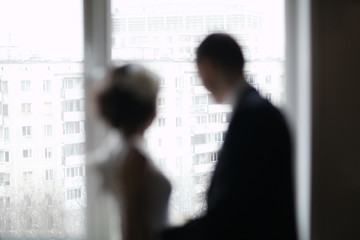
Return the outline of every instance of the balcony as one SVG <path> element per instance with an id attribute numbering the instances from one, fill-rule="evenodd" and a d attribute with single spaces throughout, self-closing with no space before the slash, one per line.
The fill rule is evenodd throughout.
<path id="1" fill-rule="evenodd" d="M 194 105 L 190 107 L 192 108 L 191 109 L 192 113 L 207 113 L 208 111 L 208 105 Z"/>
<path id="2" fill-rule="evenodd" d="M 222 144 L 223 143 L 218 142 L 216 143 L 211 143 L 203 144 L 193 145 L 193 153 L 195 154 L 199 154 L 211 152 L 215 152 L 218 151 Z"/>
<path id="3" fill-rule="evenodd" d="M 85 112 L 64 112 L 63 115 L 63 121 L 68 122 L 78 121 L 82 121 L 85 120 Z"/>

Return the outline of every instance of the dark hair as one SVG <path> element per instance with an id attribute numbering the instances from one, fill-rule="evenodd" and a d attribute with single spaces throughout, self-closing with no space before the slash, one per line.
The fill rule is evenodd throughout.
<path id="1" fill-rule="evenodd" d="M 115 69 L 111 72 L 108 84 L 103 91 L 99 94 L 98 98 L 99 112 L 103 117 L 112 127 L 120 129 L 128 133 L 132 133 L 146 126 L 147 123 L 152 120 L 156 113 L 156 93 L 153 98 L 148 100 L 141 99 L 138 95 L 135 94 L 133 89 L 125 87 L 122 87 L 123 83 L 127 78 L 131 77 L 129 71 L 132 65 L 127 65 Z"/>
<path id="2" fill-rule="evenodd" d="M 241 48 L 234 38 L 227 34 L 216 33 L 208 36 L 205 39 L 200 45 L 197 50 L 197 61 L 198 63 L 202 60 L 207 58 L 213 61 L 217 64 L 223 69 L 227 71 L 232 74 L 243 74 L 243 70 L 245 62 Z"/>

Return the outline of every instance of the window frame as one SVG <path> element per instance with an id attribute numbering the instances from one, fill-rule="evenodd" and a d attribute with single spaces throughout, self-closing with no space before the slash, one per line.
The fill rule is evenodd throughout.
<path id="1" fill-rule="evenodd" d="M 311 18 L 310 0 L 285 0 L 286 44 L 286 87 L 287 99 L 284 111 L 290 124 L 296 147 L 301 150 L 296 151 L 294 164 L 297 168 L 296 175 L 296 201 L 299 238 L 305 240 L 310 240 L 310 207 L 311 189 L 310 185 L 311 159 L 311 85 L 311 47 L 310 36 L 311 30 L 310 26 Z M 96 78 L 93 77 L 94 69 L 105 71 L 111 66 L 110 48 L 111 44 L 111 21 L 110 0 L 89 0 L 84 2 L 85 56 L 85 89 L 86 93 L 96 82 Z M 95 172 L 88 168 L 86 173 L 87 177 L 88 223 L 87 238 L 90 240 L 103 239 L 109 236 L 109 220 L 107 214 L 112 208 L 108 203 L 107 199 L 101 192 Z M 102 125 L 91 118 L 87 118 L 86 127 L 86 146 L 88 151 L 95 148 L 99 139 L 105 134 L 100 131 L 104 128 L 93 127 Z M 179 28 L 183 28 L 187 21 L 183 17 L 183 22 Z M 305 99 L 306 95 L 306 101 L 300 101 Z"/>

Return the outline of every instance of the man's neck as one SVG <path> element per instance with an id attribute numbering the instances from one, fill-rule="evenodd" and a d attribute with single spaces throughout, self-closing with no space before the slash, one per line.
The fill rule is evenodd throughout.
<path id="1" fill-rule="evenodd" d="M 239 81 L 235 81 L 233 85 L 229 87 L 229 90 L 226 98 L 226 102 L 228 102 L 233 105 L 235 105 L 238 99 L 239 95 L 239 94 L 243 94 L 241 93 L 250 86 L 245 80 L 241 79 L 237 80 Z"/>

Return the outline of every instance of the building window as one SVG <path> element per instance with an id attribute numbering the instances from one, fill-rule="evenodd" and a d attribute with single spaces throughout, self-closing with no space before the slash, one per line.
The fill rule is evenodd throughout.
<path id="1" fill-rule="evenodd" d="M 254 74 L 244 74 L 245 79 L 248 83 L 253 84 L 256 82 L 256 75 Z"/>
<path id="2" fill-rule="evenodd" d="M 182 118 L 178 117 L 176 119 L 176 127 L 182 127 Z"/>
<path id="3" fill-rule="evenodd" d="M 158 126 L 161 127 L 165 127 L 166 123 L 166 119 L 162 117 L 161 116 L 158 120 Z"/>
<path id="4" fill-rule="evenodd" d="M 47 137 L 51 137 L 52 135 L 52 125 L 44 125 L 44 136 Z"/>
<path id="5" fill-rule="evenodd" d="M 31 82 L 28 80 L 22 80 L 21 83 L 21 91 L 26 92 L 30 92 L 31 90 Z"/>
<path id="6" fill-rule="evenodd" d="M 157 102 L 158 107 L 164 107 L 166 104 L 165 98 L 163 97 L 158 97 Z"/>
<path id="7" fill-rule="evenodd" d="M 24 182 L 32 181 L 33 177 L 33 173 L 30 171 L 26 171 L 28 172 L 23 172 L 23 178 Z"/>
<path id="8" fill-rule="evenodd" d="M 177 109 L 182 108 L 182 98 L 180 97 L 176 97 L 176 107 L 179 108 Z"/>
<path id="9" fill-rule="evenodd" d="M 24 149 L 23 152 L 23 158 L 31 158 L 32 156 L 32 149 Z"/>
<path id="10" fill-rule="evenodd" d="M 65 122 L 64 129 L 64 134 L 75 134 L 80 133 L 80 122 L 67 122 L 66 124 Z"/>
<path id="11" fill-rule="evenodd" d="M 266 99 L 270 101 L 272 100 L 272 94 L 270 93 L 266 93 L 265 96 Z"/>
<path id="12" fill-rule="evenodd" d="M 49 170 L 45 170 L 45 180 L 48 181 L 52 181 L 54 178 L 54 170 L 52 169 L 47 169 Z"/>
<path id="13" fill-rule="evenodd" d="M 44 114 L 47 115 L 52 115 L 52 103 L 50 102 L 46 102 L 43 104 Z"/>
<path id="14" fill-rule="evenodd" d="M 85 143 L 76 143 L 74 144 L 68 144 L 63 147 L 63 156 L 67 157 L 74 156 L 83 155 L 85 152 Z"/>
<path id="15" fill-rule="evenodd" d="M 0 84 L 1 90 L 4 94 L 6 94 L 8 93 L 8 82 L 6 81 L 1 81 L 1 86 Z"/>
<path id="16" fill-rule="evenodd" d="M 178 147 L 182 147 L 182 137 L 176 137 L 176 146 Z"/>
<path id="17" fill-rule="evenodd" d="M 51 90 L 51 80 L 44 80 L 43 83 L 43 91 L 46 92 L 50 92 Z"/>
<path id="18" fill-rule="evenodd" d="M 176 159 L 176 164 L 177 168 L 181 168 L 182 166 L 182 157 L 181 156 L 177 156 Z"/>
<path id="19" fill-rule="evenodd" d="M 0 127 L 0 139 L 9 140 L 9 128 L 7 127 Z"/>
<path id="20" fill-rule="evenodd" d="M 51 159 L 52 157 L 52 148 L 48 147 L 46 148 L 45 149 L 45 159 Z"/>
<path id="21" fill-rule="evenodd" d="M 28 137 L 26 136 L 31 136 L 31 131 L 32 127 L 30 126 L 23 126 L 22 129 L 22 136 Z"/>
<path id="22" fill-rule="evenodd" d="M 203 83 L 199 76 L 194 74 L 191 78 L 192 82 L 193 85 L 196 86 L 203 86 Z"/>
<path id="23" fill-rule="evenodd" d="M 81 188 L 77 188 L 75 189 L 71 189 L 67 190 L 67 200 L 72 200 L 81 198 L 82 193 L 81 192 Z"/>
<path id="24" fill-rule="evenodd" d="M 2 110 L 3 116 L 8 116 L 9 115 L 8 108 L 8 104 L 3 104 L 2 106 Z"/>
<path id="25" fill-rule="evenodd" d="M 175 87 L 178 88 L 182 88 L 183 84 L 183 79 L 181 78 L 176 78 L 175 81 Z"/>
<path id="26" fill-rule="evenodd" d="M 166 86 L 166 79 L 163 77 L 161 77 L 160 80 L 160 87 L 162 87 Z"/>
<path id="27" fill-rule="evenodd" d="M 163 139 L 158 139 L 158 145 L 160 148 L 163 144 Z"/>
<path id="28" fill-rule="evenodd" d="M 9 128 L 7 127 L 6 126 L 3 130 L 3 136 L 5 140 L 9 140 Z"/>
<path id="29" fill-rule="evenodd" d="M 9 155 L 9 151 L 0 151 L 0 163 L 8 163 L 10 160 Z"/>
<path id="30" fill-rule="evenodd" d="M 22 114 L 27 114 L 31 113 L 31 103 L 22 103 L 21 106 L 21 110 Z"/>
<path id="31" fill-rule="evenodd" d="M 10 174 L 2 172 L 2 174 L 0 171 L 0 186 L 6 186 L 10 185 Z"/>
<path id="32" fill-rule="evenodd" d="M 272 79 L 271 75 L 267 75 L 266 78 L 266 83 L 269 84 L 270 84 Z"/>
<path id="33" fill-rule="evenodd" d="M 159 158 L 159 160 L 158 161 L 160 166 L 162 167 L 166 167 L 166 159 L 164 158 Z"/>
<path id="34" fill-rule="evenodd" d="M 67 90 L 74 89 L 78 89 L 82 88 L 82 78 L 78 78 L 74 77 L 76 78 L 64 78 L 63 81 L 63 89 Z"/>
<path id="35" fill-rule="evenodd" d="M 63 102 L 63 111 L 66 112 L 72 112 L 83 111 L 83 100 L 78 99 L 76 100 L 67 100 Z"/>
<path id="36" fill-rule="evenodd" d="M 212 163 L 213 162 L 217 162 L 218 160 L 218 153 L 216 152 L 212 152 L 214 153 L 210 153 Z"/>
<path id="37" fill-rule="evenodd" d="M 81 176 L 80 177 L 84 176 L 84 167 L 82 166 L 75 166 L 73 167 L 69 167 L 66 169 L 67 177 L 68 178 L 77 177 Z"/>
<path id="38" fill-rule="evenodd" d="M 193 97 L 193 105 L 204 105 L 208 104 L 208 95 L 201 95 Z"/>

